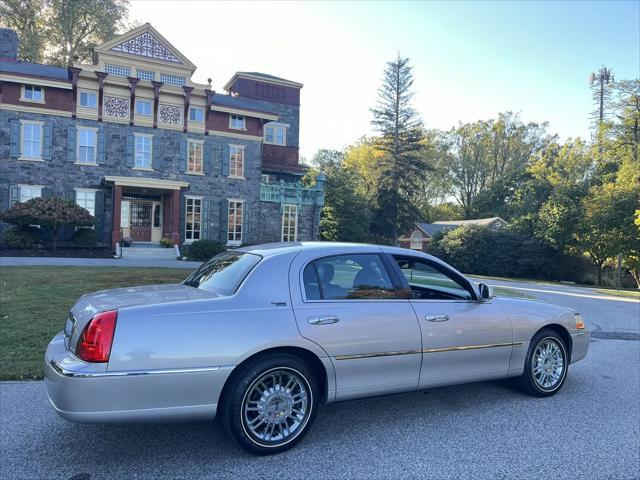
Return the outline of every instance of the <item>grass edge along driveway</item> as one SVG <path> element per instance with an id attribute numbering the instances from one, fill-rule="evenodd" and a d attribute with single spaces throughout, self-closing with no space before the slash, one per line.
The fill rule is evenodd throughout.
<path id="1" fill-rule="evenodd" d="M 187 277 L 191 271 L 183 269 L 137 267 L 73 267 L 41 266 L 15 267 L 3 266 L 0 270 L 0 380 L 18 380 L 41 379 L 43 375 L 44 352 L 48 343 L 55 334 L 62 330 L 69 310 L 81 295 L 105 289 L 154 284 L 179 283 Z"/>

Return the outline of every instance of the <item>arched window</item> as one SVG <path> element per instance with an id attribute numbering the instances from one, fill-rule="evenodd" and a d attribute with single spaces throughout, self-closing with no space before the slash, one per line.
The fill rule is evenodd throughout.
<path id="1" fill-rule="evenodd" d="M 423 246 L 423 236 L 421 232 L 417 230 L 416 230 L 411 233 L 410 248 L 413 249 L 418 250 L 422 250 Z"/>

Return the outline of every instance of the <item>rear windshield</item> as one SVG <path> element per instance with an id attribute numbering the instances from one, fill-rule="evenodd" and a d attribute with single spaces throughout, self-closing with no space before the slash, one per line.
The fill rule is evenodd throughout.
<path id="1" fill-rule="evenodd" d="M 200 267 L 190 276 L 184 282 L 185 285 L 209 291 L 222 295 L 228 296 L 233 294 L 247 275 L 256 264 L 260 261 L 261 257 L 255 254 L 235 252 L 224 252 L 212 258 Z"/>

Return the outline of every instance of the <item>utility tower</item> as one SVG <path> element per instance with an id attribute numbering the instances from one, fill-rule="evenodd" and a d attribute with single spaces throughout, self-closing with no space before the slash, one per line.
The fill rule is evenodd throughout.
<path id="1" fill-rule="evenodd" d="M 592 88 L 596 86 L 594 93 L 594 100 L 596 100 L 599 106 L 598 126 L 604 121 L 604 103 L 605 99 L 608 95 L 607 85 L 614 82 L 614 77 L 612 71 L 604 66 L 597 72 L 592 72 L 589 78 L 589 82 Z"/>

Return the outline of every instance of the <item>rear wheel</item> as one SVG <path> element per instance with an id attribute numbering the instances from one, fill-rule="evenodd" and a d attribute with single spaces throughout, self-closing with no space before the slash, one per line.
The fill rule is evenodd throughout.
<path id="1" fill-rule="evenodd" d="M 224 428 L 244 449 L 254 454 L 263 455 L 279 453 L 293 447 L 306 433 L 314 420 L 317 406 L 318 390 L 316 381 L 310 368 L 296 357 L 285 354 L 275 354 L 242 367 L 231 380 L 222 403 L 221 417 Z"/>
<path id="2" fill-rule="evenodd" d="M 554 331 L 550 329 L 544 329 L 537 333 L 532 340 L 529 349 L 526 360 L 524 373 L 520 380 L 520 387 L 527 393 L 534 396 L 544 397 L 553 395 L 559 391 L 565 381 L 569 362 L 566 347 L 561 337 Z"/>

